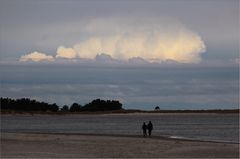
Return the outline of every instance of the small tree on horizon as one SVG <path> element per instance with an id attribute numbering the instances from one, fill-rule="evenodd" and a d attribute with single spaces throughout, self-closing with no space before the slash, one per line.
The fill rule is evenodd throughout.
<path id="1" fill-rule="evenodd" d="M 71 107 L 70 108 L 70 112 L 76 112 L 81 111 L 82 106 L 77 103 L 73 103 Z"/>
<path id="2" fill-rule="evenodd" d="M 69 110 L 69 107 L 66 105 L 64 105 L 61 109 L 61 111 L 66 112 L 70 111 Z"/>

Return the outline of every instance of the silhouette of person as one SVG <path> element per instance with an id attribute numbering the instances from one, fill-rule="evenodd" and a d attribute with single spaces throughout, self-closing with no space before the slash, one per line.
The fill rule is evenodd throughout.
<path id="1" fill-rule="evenodd" d="M 147 124 L 146 126 L 145 121 L 142 126 L 143 134 L 144 137 L 148 136 L 147 135 Z"/>
<path id="2" fill-rule="evenodd" d="M 153 124 L 151 122 L 150 120 L 147 126 L 148 132 L 148 134 L 150 137 L 153 129 Z"/>

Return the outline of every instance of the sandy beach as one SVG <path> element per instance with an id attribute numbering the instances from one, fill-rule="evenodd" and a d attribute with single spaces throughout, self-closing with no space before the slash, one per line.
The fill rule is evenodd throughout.
<path id="1" fill-rule="evenodd" d="M 53 158 L 67 158 L 74 157 L 78 158 L 82 157 L 93 158 L 134 158 L 168 158 L 166 157 L 177 158 L 181 157 L 184 158 L 188 157 L 195 158 L 193 157 L 208 158 L 214 157 L 223 158 L 239 158 L 239 144 L 210 142 L 191 141 L 176 139 L 170 139 L 158 137 L 146 138 L 138 136 L 117 136 L 99 135 L 69 134 L 44 134 L 22 133 L 1 133 L 1 158 L 16 157 L 32 158 L 35 157 L 44 158 L 48 157 Z"/>

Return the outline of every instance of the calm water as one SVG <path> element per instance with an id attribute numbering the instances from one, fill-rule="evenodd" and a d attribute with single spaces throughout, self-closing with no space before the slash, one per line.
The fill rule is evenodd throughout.
<path id="1" fill-rule="evenodd" d="M 103 134 L 111 134 L 138 135 L 142 134 L 141 128 L 142 122 L 151 120 L 154 126 L 153 135 L 156 136 L 179 137 L 195 139 L 215 141 L 235 142 L 239 142 L 239 118 L 238 114 L 197 114 L 185 115 L 181 114 L 177 115 L 172 114 L 172 115 L 145 114 L 141 115 L 131 114 L 126 115 L 121 115 L 51 115 L 36 115 L 32 116 L 14 115 L 15 116 L 7 115 L 1 116 L 1 132 L 41 132 L 48 133 L 46 132 L 55 133 L 80 133 Z"/>

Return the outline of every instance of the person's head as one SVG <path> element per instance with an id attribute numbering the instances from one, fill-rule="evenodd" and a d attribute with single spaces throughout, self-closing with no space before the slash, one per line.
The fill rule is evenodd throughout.
<path id="1" fill-rule="evenodd" d="M 151 123 L 151 121 L 148 122 Z"/>

